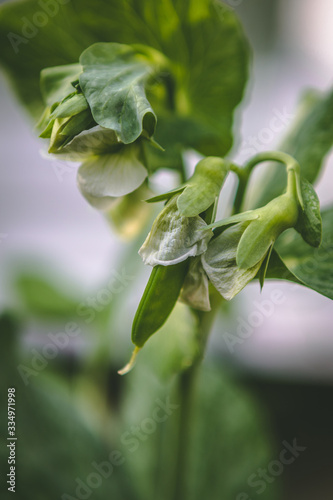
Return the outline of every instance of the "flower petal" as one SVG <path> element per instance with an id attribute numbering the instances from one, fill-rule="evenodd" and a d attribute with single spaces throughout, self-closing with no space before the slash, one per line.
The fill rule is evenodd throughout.
<path id="1" fill-rule="evenodd" d="M 189 271 L 186 276 L 183 287 L 180 294 L 179 300 L 193 308 L 203 311 L 210 311 L 209 286 L 208 278 L 202 266 L 201 257 L 197 257 L 191 260 Z"/>
<path id="2" fill-rule="evenodd" d="M 124 146 L 119 152 L 112 154 L 106 154 L 98 156 L 94 156 L 83 162 L 79 169 L 77 178 L 78 186 L 81 192 L 87 199 L 91 203 L 95 206 L 94 199 L 99 199 L 107 197 L 117 197 L 125 195 L 133 191 L 142 184 L 147 175 L 147 171 L 137 157 L 137 146 Z"/>
<path id="3" fill-rule="evenodd" d="M 241 269 L 237 266 L 236 259 L 237 248 L 241 237 L 249 222 L 244 222 L 235 225 L 227 229 L 220 235 L 209 243 L 207 252 L 202 257 L 202 264 L 209 278 L 215 287 L 226 300 L 230 300 L 242 290 L 256 275 L 262 263 L 263 259 L 250 268 L 246 269 Z"/>
<path id="4" fill-rule="evenodd" d="M 96 126 L 88 130 L 82 132 L 76 136 L 66 145 L 54 153 L 58 159 L 61 159 L 75 161 L 81 161 L 92 156 L 106 154 L 110 154 L 116 152 L 120 149 L 121 145 L 114 131 L 98 126 Z"/>
<path id="5" fill-rule="evenodd" d="M 151 230 L 139 251 L 144 263 L 152 266 L 159 265 L 174 265 L 185 260 L 189 257 L 194 257 L 201 254 L 206 251 L 208 242 L 213 235 L 212 231 L 201 231 L 206 225 L 204 220 L 199 216 L 193 217 L 187 217 L 181 216 L 177 207 L 178 194 L 170 200 L 154 222 Z"/>

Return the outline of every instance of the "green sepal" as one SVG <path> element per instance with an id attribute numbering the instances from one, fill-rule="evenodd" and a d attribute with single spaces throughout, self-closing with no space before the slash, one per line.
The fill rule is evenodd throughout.
<path id="1" fill-rule="evenodd" d="M 270 248 L 273 244 L 275 240 L 274 236 L 270 230 L 270 226 L 263 220 L 259 219 L 251 222 L 245 230 L 241 238 L 237 249 L 236 260 L 238 266 L 242 269 L 246 269 L 251 268 L 264 258 Z"/>
<path id="2" fill-rule="evenodd" d="M 166 193 L 155 196 L 145 200 L 148 203 L 154 203 L 162 201 L 166 201 L 170 199 L 176 194 L 183 192 L 186 187 L 187 186 L 181 186 L 179 187 L 174 189 Z"/>
<path id="3" fill-rule="evenodd" d="M 178 208 L 181 215 L 187 217 L 194 217 L 206 211 L 210 206 L 214 204 L 220 193 L 224 181 L 229 170 L 229 163 L 218 157 L 208 157 L 199 161 L 192 176 L 183 184 L 177 188 L 168 192 L 146 200 L 150 203 L 167 200 L 176 194 L 181 193 L 177 201 Z"/>
<path id="4" fill-rule="evenodd" d="M 89 108 L 81 112 L 76 115 L 64 118 L 56 118 L 53 125 L 52 130 L 48 152 L 51 153 L 57 153 L 59 149 L 60 149 L 70 142 L 73 138 L 85 130 L 88 130 L 96 125 L 96 124 L 91 114 L 91 112 Z"/>
<path id="5" fill-rule="evenodd" d="M 260 285 L 261 291 L 263 288 L 265 279 L 266 279 L 267 270 L 269 265 L 270 260 L 273 248 L 273 245 L 271 245 L 261 266 L 259 270 L 258 274 Z"/>
<path id="6" fill-rule="evenodd" d="M 55 103 L 51 106 L 46 107 L 42 115 L 36 125 L 36 130 L 40 131 L 39 137 L 42 138 L 51 138 L 53 125 L 54 124 L 55 118 L 53 117 L 53 113 L 56 109 L 58 107 L 59 103 Z"/>
<path id="7" fill-rule="evenodd" d="M 57 107 L 51 116 L 54 118 L 64 118 L 76 115 L 83 111 L 84 111 L 90 108 L 83 94 L 75 92 L 66 97 Z"/>
<path id="8" fill-rule="evenodd" d="M 199 162 L 196 166 L 194 173 L 187 183 L 185 190 L 179 197 L 177 203 L 178 209 L 182 216 L 193 217 L 207 210 L 215 201 L 219 196 L 223 184 L 229 169 L 229 163 L 218 157 L 207 157 Z"/>
<path id="9" fill-rule="evenodd" d="M 203 229 L 203 230 L 212 229 L 229 226 L 238 223 L 255 220 L 259 218 L 259 214 L 254 210 L 250 210 L 245 212 L 228 217 L 219 221 L 214 222 Z"/>

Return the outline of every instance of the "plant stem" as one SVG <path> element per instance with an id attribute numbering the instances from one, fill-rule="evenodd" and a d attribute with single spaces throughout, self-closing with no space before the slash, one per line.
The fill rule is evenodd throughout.
<path id="1" fill-rule="evenodd" d="M 233 210 L 233 214 L 236 214 L 241 212 L 244 199 L 248 184 L 249 180 L 249 176 L 245 176 L 239 177 L 239 182 L 234 202 Z"/>
<path id="2" fill-rule="evenodd" d="M 212 309 L 208 312 L 201 312 L 195 311 L 198 318 L 198 336 L 200 347 L 198 354 L 191 367 L 182 373 L 179 378 L 179 383 L 180 411 L 178 432 L 174 489 L 172 496 L 172 500 L 182 500 L 186 498 L 187 488 L 189 453 L 189 449 L 191 441 L 191 428 L 193 403 L 195 392 L 195 386 L 200 365 L 203 359 L 206 346 L 211 329 L 219 306 L 223 299 L 217 292 L 213 291 L 211 298 L 211 303 Z"/>
<path id="3" fill-rule="evenodd" d="M 238 185 L 235 198 L 233 207 L 232 214 L 236 214 L 241 212 L 243 202 L 246 190 L 248 185 L 250 174 L 250 170 L 246 168 L 242 168 L 234 164 L 230 164 L 230 170 L 234 172 L 238 177 Z"/>
<path id="4" fill-rule="evenodd" d="M 236 193 L 233 209 L 234 214 L 241 212 L 242 207 L 251 172 L 260 163 L 270 161 L 276 161 L 283 164 L 289 173 L 296 176 L 297 190 L 301 206 L 302 204 L 302 200 L 300 184 L 300 168 L 298 162 L 292 157 L 284 152 L 276 151 L 267 151 L 256 155 L 248 161 L 244 168 L 241 168 L 236 165 L 232 164 L 230 168 L 233 171 L 238 175 L 239 181 L 238 187 Z"/>
<path id="5" fill-rule="evenodd" d="M 175 466 L 174 490 L 172 494 L 172 500 L 182 500 L 186 497 L 188 470 L 188 452 L 190 440 L 191 416 L 194 388 L 197 371 L 197 366 L 193 364 L 193 366 L 180 375 L 178 388 L 180 401 L 180 414 L 179 418 L 177 442 L 176 446 L 177 450 Z"/>

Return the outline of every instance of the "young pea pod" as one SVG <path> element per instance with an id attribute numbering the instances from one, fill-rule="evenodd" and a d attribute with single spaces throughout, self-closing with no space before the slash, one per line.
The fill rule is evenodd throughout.
<path id="1" fill-rule="evenodd" d="M 154 266 L 137 311 L 132 325 L 132 340 L 136 347 L 128 364 L 117 373 L 122 375 L 130 371 L 134 364 L 138 352 L 145 343 L 165 322 L 176 304 L 189 269 L 190 258 L 203 254 L 207 249 L 208 243 L 213 235 L 212 231 L 201 231 L 208 224 L 198 215 L 191 217 L 181 215 L 177 205 L 179 194 L 173 195 L 155 221 L 149 234 L 139 252 L 145 263 Z M 206 215 L 211 217 L 210 209 Z"/>
<path id="2" fill-rule="evenodd" d="M 169 266 L 155 266 L 152 271 L 139 305 L 133 322 L 132 331 L 132 341 L 137 347 L 141 348 L 149 338 L 152 335 L 164 324 L 175 305 L 187 273 L 189 264 L 189 259 L 175 265 Z"/>

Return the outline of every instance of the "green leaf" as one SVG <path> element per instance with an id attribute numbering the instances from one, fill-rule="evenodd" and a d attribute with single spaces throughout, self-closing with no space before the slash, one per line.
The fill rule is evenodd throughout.
<path id="1" fill-rule="evenodd" d="M 77 80 L 82 70 L 81 64 L 73 64 L 48 68 L 46 68 L 41 71 L 40 84 L 42 96 L 46 105 L 51 106 L 55 103 L 62 101 L 67 96 L 74 92 L 74 87 L 72 83 Z"/>
<path id="2" fill-rule="evenodd" d="M 39 317 L 49 317 L 56 318 L 73 316 L 76 312 L 77 306 L 77 301 L 70 297 L 59 289 L 45 278 L 30 274 L 25 273 L 18 276 L 16 283 L 16 289 L 22 302 L 27 310 L 31 313 Z"/>
<path id="3" fill-rule="evenodd" d="M 128 453 L 128 466 L 132 466 L 135 475 L 134 481 L 141 498 L 149 500 L 156 498 L 156 487 L 147 471 L 154 471 L 158 492 L 158 500 L 168 500 L 175 497 L 174 484 L 175 463 L 179 447 L 179 420 L 183 416 L 188 434 L 186 460 L 186 491 L 179 497 L 183 500 L 255 500 L 254 489 L 248 483 L 248 478 L 259 469 L 265 468 L 278 454 L 282 445 L 273 446 L 274 440 L 270 433 L 270 426 L 264 410 L 258 403 L 258 398 L 252 396 L 223 371 L 222 367 L 212 364 L 208 355 L 197 374 L 195 390 L 191 402 L 180 404 L 179 385 L 187 383 L 186 371 L 181 380 L 177 378 L 172 386 L 169 382 L 167 396 L 164 384 L 159 383 L 155 373 L 165 372 L 172 361 L 165 353 L 180 351 L 183 340 L 176 337 L 171 325 L 172 317 L 161 331 L 151 339 L 141 354 L 134 371 L 128 377 L 130 383 L 125 396 L 125 410 L 122 414 L 122 429 L 126 431 L 141 422 L 155 410 L 157 400 L 171 403 L 170 417 L 152 433 L 140 449 L 140 461 L 135 453 Z M 278 500 L 278 479 L 269 484 L 259 496 L 260 500 Z M 190 336 L 184 318 L 180 317 L 179 322 L 185 338 L 188 342 L 187 355 L 191 353 Z M 208 450 L 203 459 L 202 449 Z M 159 460 L 155 460 L 158 449 Z M 172 337 L 169 343 L 167 333 Z M 167 332 L 169 321 L 171 326 Z"/>
<path id="4" fill-rule="evenodd" d="M 289 154 L 295 158 L 299 163 L 301 167 L 301 175 L 312 184 L 315 182 L 324 164 L 326 156 L 331 150 L 333 143 L 333 92 L 326 95 L 308 95 L 306 99 L 301 104 L 301 108 L 295 124 L 281 145 L 280 150 Z M 278 166 L 271 164 L 262 183 L 258 183 L 258 187 L 256 187 L 257 195 L 252 206 L 261 206 L 282 193 L 286 186 L 286 172 Z"/>
<path id="5" fill-rule="evenodd" d="M 126 144 L 134 142 L 142 133 L 145 127 L 150 137 L 154 133 L 156 122 L 156 116 L 146 97 L 145 89 L 154 74 L 154 63 L 141 53 L 129 46 L 113 43 L 97 43 L 85 50 L 79 59 L 83 69 L 80 79 L 80 85 L 90 106 L 95 121 L 102 126 L 115 131 L 120 140 Z"/>
<path id="6" fill-rule="evenodd" d="M 15 318 L 3 313 L 0 317 L 0 359 L 1 369 L 0 388 L 1 394 L 7 394 L 8 388 L 14 387 L 16 391 L 16 401 L 15 408 L 17 440 L 19 444 L 19 453 L 17 448 L 15 468 L 19 470 L 21 480 L 16 482 L 14 498 L 23 499 L 76 498 L 77 477 L 86 478 L 92 471 L 92 460 L 101 463 L 108 459 L 113 448 L 106 444 L 105 440 L 100 434 L 98 424 L 88 417 L 90 407 L 101 407 L 102 393 L 98 392 L 100 384 L 90 387 L 92 377 L 81 382 L 79 377 L 75 377 L 78 370 L 83 370 L 83 360 L 50 340 L 45 346 L 53 346 L 52 351 L 56 354 L 46 359 L 43 354 L 44 347 L 40 344 L 26 346 L 24 340 L 17 338 L 20 332 L 16 331 Z M 121 467 L 116 469 L 111 482 L 107 481 L 101 483 L 94 493 L 94 500 L 104 500 L 109 494 L 113 498 L 137 499 L 129 483 L 129 471 L 125 462 Z M 7 405 L 0 404 L 0 432 L 2 436 L 7 435 L 8 412 Z M 0 450 L 0 464 L 8 464 L 8 447 L 2 446 Z M 81 383 L 84 387 L 83 411 L 80 410 L 78 388 Z M 55 377 L 53 368 L 57 363 L 61 371 L 61 377 Z M 34 369 L 34 355 L 41 361 L 38 371 Z M 75 390 L 71 383 L 75 380 Z"/>
<path id="7" fill-rule="evenodd" d="M 302 282 L 295 277 L 289 270 L 279 256 L 277 252 L 273 249 L 267 266 L 265 279 L 283 280 L 290 281 L 295 283 L 302 284 Z M 261 269 L 258 275 L 259 280 L 263 279 L 262 278 Z M 264 261 L 263 265 L 266 263 Z"/>
<path id="8" fill-rule="evenodd" d="M 284 265 L 301 283 L 323 295 L 333 299 L 333 208 L 329 208 L 322 212 L 323 226 L 323 239 L 320 248 L 313 248 L 306 243 L 299 234 L 294 231 L 288 231 L 282 235 L 276 243 L 275 248 Z"/>
<path id="9" fill-rule="evenodd" d="M 250 222 L 242 235 L 237 250 L 236 260 L 238 266 L 243 269 L 253 268 L 259 261 L 261 263 L 273 245 L 275 240 L 268 223 L 263 220 L 259 219 Z"/>
<path id="10" fill-rule="evenodd" d="M 248 73 L 248 46 L 234 12 L 228 7 L 213 0 L 164 0 L 160 2 L 153 0 L 72 0 L 64 5 L 59 5 L 59 10 L 55 16 L 49 18 L 46 26 L 38 28 L 32 24 L 36 12 L 41 10 L 39 0 L 28 0 L 0 6 L 0 42 L 1 48 L 0 61 L 7 70 L 21 99 L 28 107 L 33 116 L 38 117 L 43 110 L 39 86 L 39 75 L 42 68 L 77 63 L 80 54 L 92 44 L 98 42 L 115 42 L 123 44 L 144 44 L 161 52 L 170 61 L 171 74 L 166 76 L 165 83 L 158 82 L 150 90 L 148 97 L 159 119 L 156 136 L 156 140 L 166 149 L 191 147 L 205 154 L 223 156 L 232 146 L 231 129 L 234 109 L 241 101 Z M 31 23 L 35 35 L 28 39 L 22 34 L 25 27 L 23 16 Z"/>
<path id="11" fill-rule="evenodd" d="M 273 247 L 273 245 L 271 245 L 267 253 L 259 270 L 258 275 L 261 291 L 263 288 L 264 284 L 267 274 L 268 267 L 272 253 Z"/>
<path id="12" fill-rule="evenodd" d="M 233 385 L 223 372 L 220 367 L 206 363 L 202 367 L 198 376 L 196 396 L 190 414 L 190 419 L 188 423 L 189 441 L 188 467 L 189 475 L 187 500 L 200 500 L 205 497 L 214 500 L 228 499 L 237 500 L 255 499 L 256 495 L 249 479 L 258 470 L 270 463 L 276 452 L 270 449 L 272 441 L 269 437 L 269 425 L 265 418 L 265 411 L 253 401 L 250 392 L 245 392 L 237 385 Z M 272 484 L 265 484 L 266 488 L 258 497 L 262 500 L 277 500 L 277 481 Z M 201 454 L 202 449 L 210 450 L 203 461 Z"/>
<path id="13" fill-rule="evenodd" d="M 177 171 L 182 171 L 184 167 L 183 162 L 182 151 L 182 147 L 178 144 L 168 147 L 167 146 L 167 150 L 162 151 L 156 147 L 151 141 L 144 141 L 143 144 L 144 154 L 147 168 L 150 174 L 154 173 L 159 169 L 169 169 Z M 156 133 L 153 138 L 156 139 Z M 159 120 L 159 124 L 157 128 L 159 128 L 160 122 Z"/>
<path id="14" fill-rule="evenodd" d="M 295 228 L 301 235 L 306 243 L 314 247 L 319 247 L 322 239 L 322 221 L 320 211 L 320 205 L 318 197 L 313 187 L 306 179 L 302 178 L 301 185 L 302 195 L 304 203 L 304 210 L 300 211 L 300 213 L 297 224 Z"/>

